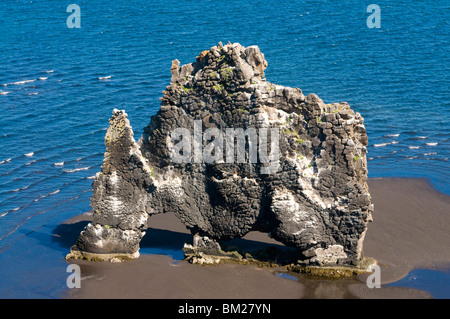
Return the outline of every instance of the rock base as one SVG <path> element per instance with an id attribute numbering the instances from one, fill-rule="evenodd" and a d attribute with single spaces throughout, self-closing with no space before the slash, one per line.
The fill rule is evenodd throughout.
<path id="1" fill-rule="evenodd" d="M 313 266 L 301 264 L 292 264 L 285 267 L 287 271 L 293 272 L 301 274 L 305 274 L 312 277 L 318 277 L 332 279 L 339 279 L 352 278 L 363 274 L 367 274 L 372 273 L 368 270 L 370 265 L 377 264 L 377 261 L 372 258 L 364 258 L 358 266 L 338 266 L 334 265 L 326 266 Z"/>
<path id="2" fill-rule="evenodd" d="M 227 256 L 208 255 L 200 252 L 195 254 L 186 254 L 184 259 L 193 264 L 205 265 L 206 266 L 217 265 L 227 263 L 233 263 L 249 265 L 253 265 L 259 267 L 277 268 L 281 271 L 286 271 L 300 274 L 304 274 L 310 277 L 315 277 L 329 279 L 343 279 L 354 278 L 363 274 L 370 274 L 369 267 L 355 266 L 356 267 L 348 266 L 310 266 L 299 264 L 284 265 L 284 266 L 272 261 L 263 261 L 251 258 L 245 258 L 243 257 L 239 258 Z"/>
<path id="3" fill-rule="evenodd" d="M 310 260 L 299 260 L 298 255 L 289 250 L 289 248 L 282 249 L 275 247 L 271 247 L 264 249 L 249 251 L 248 252 L 237 250 L 225 250 L 215 241 L 205 236 L 194 235 L 194 245 L 185 244 L 183 250 L 185 256 L 185 260 L 193 264 L 206 265 L 217 265 L 227 263 L 233 263 L 251 265 L 262 267 L 276 268 L 285 271 L 303 274 L 313 277 L 318 277 L 330 279 L 336 279 L 353 278 L 362 274 L 372 273 L 368 271 L 370 266 L 377 263 L 376 259 L 365 257 L 356 266 L 344 265 L 336 265 L 332 259 L 328 264 L 310 264 Z"/>
<path id="4" fill-rule="evenodd" d="M 136 259 L 140 256 L 139 251 L 130 254 L 124 253 L 93 253 L 81 251 L 74 245 L 71 249 L 70 253 L 66 255 L 65 259 L 68 260 L 73 259 L 102 262 L 104 261 L 115 262 L 121 262 Z"/>

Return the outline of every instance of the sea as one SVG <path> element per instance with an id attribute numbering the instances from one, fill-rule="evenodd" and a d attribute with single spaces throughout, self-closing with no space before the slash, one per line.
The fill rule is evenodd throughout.
<path id="1" fill-rule="evenodd" d="M 226 0 L 222 1 L 126 0 L 105 1 L 57 0 L 1 0 L 0 8 L 0 298 L 61 298 L 67 290 L 67 262 L 63 259 L 76 238 L 65 239 L 56 231 L 64 221 L 90 210 L 93 177 L 100 169 L 105 151 L 104 138 L 113 108 L 126 109 L 137 140 L 159 107 L 162 92 L 170 82 L 171 61 L 177 59 L 183 64 L 194 62 L 199 53 L 219 43 L 237 42 L 245 46 L 258 45 L 268 62 L 265 76 L 271 83 L 301 88 L 304 94 L 315 93 L 326 103 L 345 101 L 364 117 L 369 138 L 368 165 L 369 177 L 417 177 L 426 179 L 439 191 L 450 196 L 450 120 L 450 73 L 449 34 L 450 2 L 430 0 L 410 1 L 395 0 L 301 1 Z M 436 298 L 450 298 L 448 272 L 416 270 L 397 284 L 426 290 Z M 142 253 L 159 253 L 157 248 Z"/>

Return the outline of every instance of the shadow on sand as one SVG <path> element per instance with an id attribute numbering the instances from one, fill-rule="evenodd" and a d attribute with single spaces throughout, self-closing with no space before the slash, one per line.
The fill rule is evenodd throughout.
<path id="1" fill-rule="evenodd" d="M 252 257 L 262 261 L 274 261 L 283 264 L 294 262 L 300 258 L 298 251 L 294 248 L 287 247 L 281 244 L 275 244 L 242 238 L 238 238 L 222 242 L 221 247 L 226 251 L 237 251 L 243 256 L 249 253 Z M 185 243 L 192 244 L 192 235 L 188 233 L 149 227 L 146 232 L 140 243 L 140 252 L 143 254 L 157 254 L 168 255 L 175 259 L 183 259 L 182 249 Z M 68 251 L 76 243 L 80 233 L 87 225 L 90 221 L 85 220 L 72 223 L 64 223 L 57 226 L 52 233 L 52 241 Z"/>

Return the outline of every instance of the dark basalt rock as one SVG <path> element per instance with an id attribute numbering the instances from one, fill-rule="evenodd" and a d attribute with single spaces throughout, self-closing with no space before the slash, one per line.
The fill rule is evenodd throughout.
<path id="1" fill-rule="evenodd" d="M 92 196 L 93 222 L 82 231 L 78 241 L 67 257 L 106 260 L 118 258 L 136 258 L 139 254 L 139 242 L 146 230 L 148 217 L 160 213 L 174 213 L 194 235 L 194 245 L 186 245 L 186 251 L 220 255 L 220 241 L 241 237 L 251 231 L 265 232 L 285 245 L 298 248 L 305 264 L 325 265 L 334 264 L 356 265 L 361 260 L 363 239 L 373 210 L 367 184 L 366 148 L 368 141 L 362 116 L 352 110 L 346 102 L 326 104 L 315 94 L 303 95 L 301 89 L 285 87 L 267 82 L 263 76 L 267 63 L 257 46 L 246 47 L 230 43 L 225 46 L 221 44 L 201 53 L 194 63 L 181 66 L 176 59 L 171 65 L 172 80 L 161 99 L 161 108 L 152 120 L 137 143 L 134 139 L 131 126 L 124 111 L 114 110 L 105 139 L 106 151 L 102 169 L 94 179 Z M 278 129 L 278 160 L 274 171 L 268 173 L 263 170 L 275 163 L 261 160 L 249 162 L 249 140 L 245 149 L 246 161 L 229 163 L 225 160 L 212 163 L 195 161 L 195 149 L 188 162 L 175 163 L 170 155 L 177 141 L 171 135 L 176 128 L 185 128 L 193 135 L 200 122 L 202 132 L 214 127 L 225 133 L 227 128 L 256 129 L 259 147 L 272 147 L 269 140 L 263 138 L 262 129 Z M 203 140 L 199 146 L 206 146 L 208 141 Z"/>

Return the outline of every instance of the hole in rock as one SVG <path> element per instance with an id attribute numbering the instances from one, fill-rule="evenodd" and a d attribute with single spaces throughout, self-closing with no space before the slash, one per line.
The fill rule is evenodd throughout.
<path id="1" fill-rule="evenodd" d="M 221 246 L 224 251 L 236 251 L 244 257 L 247 258 L 252 258 L 259 261 L 270 262 L 274 262 L 281 265 L 285 265 L 295 263 L 303 257 L 299 250 L 292 247 L 288 247 L 281 243 L 269 237 L 268 234 L 256 231 L 248 232 L 244 237 L 221 242 Z"/>
<path id="2" fill-rule="evenodd" d="M 185 258 L 182 249 L 185 243 L 192 244 L 193 236 L 180 220 L 172 213 L 166 213 L 151 216 L 148 220 L 148 228 L 145 235 L 140 243 L 140 254 L 157 254 L 169 256 L 176 260 L 181 260 Z M 236 251 L 245 258 L 252 258 L 260 261 L 269 262 L 273 262 L 284 265 L 296 262 L 303 257 L 296 248 L 288 247 L 277 241 L 269 237 L 267 233 L 252 231 L 245 235 L 244 237 L 220 242 L 221 248 L 227 252 Z"/>
<path id="3" fill-rule="evenodd" d="M 184 243 L 192 244 L 192 236 L 190 232 L 173 213 L 166 213 L 151 216 L 148 220 L 148 228 L 140 243 L 140 254 L 153 254 L 166 255 L 176 260 L 180 260 L 184 259 L 184 254 L 182 250 Z"/>

